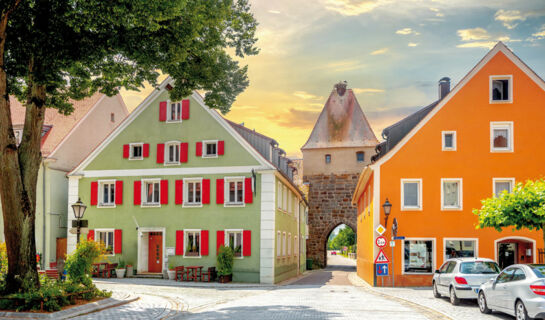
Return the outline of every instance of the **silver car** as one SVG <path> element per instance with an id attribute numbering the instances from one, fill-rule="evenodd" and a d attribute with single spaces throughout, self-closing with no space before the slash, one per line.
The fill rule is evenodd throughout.
<path id="1" fill-rule="evenodd" d="M 480 287 L 478 302 L 481 313 L 489 313 L 493 310 L 500 311 L 514 316 L 519 320 L 524 320 L 534 318 L 545 318 L 545 265 L 530 264 L 526 265 L 517 264 L 505 268 L 496 278 L 485 283 Z"/>
<path id="2" fill-rule="evenodd" d="M 433 293 L 436 298 L 440 298 L 443 295 L 448 296 L 452 305 L 458 305 L 461 299 L 477 299 L 480 286 L 491 279 L 495 279 L 500 270 L 496 262 L 490 259 L 484 258 L 451 258 L 446 261 L 439 269 L 435 271 L 432 282 L 433 288 Z"/>

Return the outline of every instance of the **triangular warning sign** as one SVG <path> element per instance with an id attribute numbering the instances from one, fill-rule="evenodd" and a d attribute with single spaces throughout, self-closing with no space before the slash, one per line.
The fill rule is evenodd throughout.
<path id="1" fill-rule="evenodd" d="M 378 254 L 377 254 L 376 258 L 374 262 L 375 264 L 380 263 L 387 263 L 391 262 L 389 260 L 385 254 L 382 249 L 380 249 Z"/>

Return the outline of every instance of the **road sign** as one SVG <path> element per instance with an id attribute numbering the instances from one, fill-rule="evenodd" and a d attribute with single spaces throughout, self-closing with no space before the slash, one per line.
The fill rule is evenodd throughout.
<path id="1" fill-rule="evenodd" d="M 379 235 L 381 235 L 386 231 L 386 227 L 385 229 L 380 223 L 375 230 Z"/>
<path id="2" fill-rule="evenodd" d="M 380 264 L 376 264 L 376 275 L 379 276 L 388 276 L 389 274 L 389 268 L 387 263 L 378 263 Z"/>
<path id="3" fill-rule="evenodd" d="M 377 264 L 383 263 L 387 263 L 391 262 L 389 260 L 382 249 L 380 249 L 379 252 L 376 257 L 374 263 Z"/>
<path id="4" fill-rule="evenodd" d="M 375 241 L 376 245 L 380 248 L 384 248 L 386 245 L 387 241 L 385 237 L 384 236 L 381 236 L 377 237 Z"/>
<path id="5" fill-rule="evenodd" d="M 67 231 L 71 234 L 77 234 L 77 228 L 71 228 Z M 80 232 L 81 234 L 85 234 L 88 233 L 89 228 L 80 228 Z"/>
<path id="6" fill-rule="evenodd" d="M 390 247 L 393 247 L 391 248 L 395 247 L 395 241 L 390 241 Z"/>
<path id="7" fill-rule="evenodd" d="M 396 240 L 404 240 L 405 238 L 405 236 L 397 236 L 392 239 Z"/>

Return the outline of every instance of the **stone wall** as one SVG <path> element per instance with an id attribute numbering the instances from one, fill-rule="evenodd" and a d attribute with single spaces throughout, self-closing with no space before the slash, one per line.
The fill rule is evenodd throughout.
<path id="1" fill-rule="evenodd" d="M 321 175 L 303 176 L 304 182 L 309 184 L 308 200 L 310 205 L 309 210 L 309 237 L 307 241 L 307 257 L 313 259 L 315 263 L 322 267 L 326 266 L 327 260 L 326 249 L 328 236 L 334 228 L 341 224 L 346 224 L 356 232 L 357 218 L 357 208 L 351 204 L 352 195 L 355 189 L 358 179 L 359 174 L 333 174 L 327 175 L 319 174 Z"/>

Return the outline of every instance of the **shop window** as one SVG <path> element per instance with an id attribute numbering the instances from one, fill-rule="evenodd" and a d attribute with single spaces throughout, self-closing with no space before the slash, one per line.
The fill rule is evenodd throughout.
<path id="1" fill-rule="evenodd" d="M 445 258 L 448 259 L 452 258 L 471 257 L 476 257 L 476 240 L 463 240 L 449 239 L 445 241 Z"/>
<path id="2" fill-rule="evenodd" d="M 433 254 L 434 240 L 404 240 L 404 252 L 403 267 L 404 273 L 431 273 L 433 270 L 435 256 L 434 258 Z"/>

